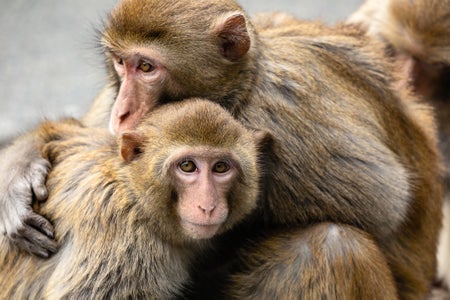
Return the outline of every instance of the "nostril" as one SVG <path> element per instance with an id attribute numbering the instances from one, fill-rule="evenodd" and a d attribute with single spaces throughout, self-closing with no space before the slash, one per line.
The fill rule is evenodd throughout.
<path id="1" fill-rule="evenodd" d="M 130 112 L 127 112 L 125 113 L 121 115 L 120 114 L 119 120 L 120 118 L 120 122 L 124 122 L 130 115 Z"/>
<path id="2" fill-rule="evenodd" d="M 205 208 L 199 205 L 198 208 L 205 214 L 211 214 L 214 210 L 216 206 L 211 206 L 207 208 Z"/>

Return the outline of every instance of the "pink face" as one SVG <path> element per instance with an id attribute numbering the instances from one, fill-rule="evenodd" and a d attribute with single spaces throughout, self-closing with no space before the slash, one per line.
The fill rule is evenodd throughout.
<path id="1" fill-rule="evenodd" d="M 196 239 L 203 239 L 210 238 L 215 235 L 223 223 L 227 220 L 229 212 L 228 200 L 227 198 L 238 173 L 237 163 L 228 156 L 223 156 L 217 153 L 204 151 L 193 151 L 191 152 L 181 153 L 176 156 L 181 157 L 173 167 L 173 174 L 178 187 L 178 192 L 179 196 L 177 210 L 183 231 L 188 235 Z"/>
<path id="2" fill-rule="evenodd" d="M 162 92 L 162 87 L 167 73 L 162 63 L 162 59 L 158 52 L 147 49 L 142 49 L 136 48 L 128 51 L 124 54 L 117 54 L 111 53 L 111 58 L 113 62 L 115 70 L 120 79 L 120 89 L 112 109 L 109 127 L 111 132 L 118 133 L 135 128 L 145 114 L 155 108 L 158 102 Z"/>

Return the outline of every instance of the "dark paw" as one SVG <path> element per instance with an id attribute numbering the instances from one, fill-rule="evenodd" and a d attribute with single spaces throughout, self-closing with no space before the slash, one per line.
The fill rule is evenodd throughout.
<path id="1" fill-rule="evenodd" d="M 15 244 L 22 249 L 32 254 L 45 258 L 57 252 L 57 244 L 55 240 L 54 241 L 53 227 L 48 220 L 41 216 L 31 212 L 24 221 L 23 226 L 17 229 L 16 233 L 10 234 L 10 237 Z"/>

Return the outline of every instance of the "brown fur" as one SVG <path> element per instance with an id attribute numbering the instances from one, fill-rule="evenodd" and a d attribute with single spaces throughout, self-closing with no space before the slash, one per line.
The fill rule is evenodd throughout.
<path id="1" fill-rule="evenodd" d="M 377 37 L 387 44 L 389 53 L 395 57 L 398 62 L 404 64 L 403 69 L 416 92 L 428 99 L 447 101 L 450 97 L 450 34 L 450 19 L 449 15 L 450 7 L 450 1 L 429 0 L 417 0 L 413 1 L 403 0 L 383 0 L 380 5 L 380 1 L 367 1 L 354 15 L 350 17 L 349 22 L 360 24 L 369 34 Z"/>
<path id="2" fill-rule="evenodd" d="M 450 286 L 450 169 L 450 49 L 450 0 L 417 0 L 413 1 L 399 0 L 371 1 L 365 1 L 363 6 L 350 17 L 349 22 L 358 24 L 367 30 L 368 34 L 381 40 L 386 44 L 387 54 L 394 59 L 398 67 L 404 74 L 406 83 L 411 85 L 416 93 L 432 104 L 435 108 L 439 129 L 439 138 L 440 148 L 446 161 L 445 190 L 446 206 L 444 230 L 441 237 L 440 251 L 439 276 L 447 286 Z"/>
<path id="3" fill-rule="evenodd" d="M 291 287 L 304 286 L 310 273 L 300 277 L 301 270 L 291 267 L 282 269 L 283 285 L 276 279 L 280 272 L 259 274 L 255 265 L 234 259 L 236 251 L 244 252 L 243 257 L 252 256 L 252 250 L 239 249 L 248 238 L 258 245 L 259 235 L 274 241 L 279 234 L 265 228 L 303 228 L 306 232 L 311 224 L 326 222 L 349 224 L 367 233 L 361 234 L 358 230 L 348 229 L 349 235 L 360 241 L 350 248 L 345 241 L 336 245 L 341 258 L 317 256 L 326 262 L 326 268 L 340 270 L 338 266 L 340 259 L 361 258 L 360 251 L 380 261 L 382 252 L 387 263 L 373 264 L 380 270 L 371 270 L 382 277 L 377 280 L 356 280 L 349 284 L 359 291 L 367 291 L 362 295 L 342 287 L 346 282 L 325 276 L 308 293 L 316 295 L 319 287 L 334 285 L 342 298 L 357 296 L 376 298 L 375 292 L 393 284 L 384 275 L 391 272 L 395 281 L 395 293 L 390 288 L 384 291 L 393 298 L 421 298 L 428 294 L 435 267 L 434 255 L 440 222 L 441 197 L 435 136 L 431 111 L 399 84 L 391 66 L 382 56 L 381 45 L 363 37 L 358 29 L 341 25 L 333 28 L 310 22 L 268 24 L 258 34 L 241 8 L 232 1 L 203 1 L 194 5 L 189 1 L 143 1 L 124 0 L 114 9 L 104 31 L 103 42 L 107 50 L 125 54 L 139 46 L 159 52 L 167 73 L 157 105 L 190 96 L 205 96 L 227 108 L 242 123 L 251 127 L 269 130 L 277 140 L 270 158 L 272 164 L 266 174 L 259 209 L 246 225 L 227 236 L 217 257 L 210 258 L 205 277 L 200 274 L 196 279 L 198 283 L 207 282 L 206 286 L 197 287 L 200 294 L 212 292 L 214 297 L 226 281 L 219 278 L 215 287 L 212 274 L 232 272 L 238 278 L 242 271 L 254 280 L 224 287 L 231 292 L 252 291 L 254 297 L 288 296 Z M 222 56 L 223 41 L 232 41 L 234 33 L 241 42 L 247 32 L 251 42 L 248 52 L 231 59 Z M 225 25 L 228 16 L 240 14 L 246 18 L 246 29 L 236 27 L 234 31 Z M 347 271 L 365 274 L 368 270 L 356 261 Z M 273 253 L 254 250 L 270 264 Z M 264 278 L 273 278 L 270 285 L 253 285 Z M 333 226 L 313 226 L 325 235 Z M 292 241 L 305 231 L 292 231 Z M 369 251 L 374 242 L 380 250 Z M 292 252 L 299 260 L 302 252 Z M 243 49 L 235 44 L 237 53 Z M 220 28 L 227 28 L 224 35 Z M 106 100 L 99 97 L 98 103 Z"/>
<path id="4" fill-rule="evenodd" d="M 381 44 L 365 37 L 357 28 L 340 25 L 332 28 L 311 21 L 287 26 L 281 23 L 258 33 L 247 16 L 233 0 L 178 1 L 144 0 L 123 0 L 112 12 L 101 37 L 111 74 L 111 81 L 86 117 L 87 125 L 107 125 L 106 113 L 105 106 L 112 110 L 112 119 L 117 123 L 129 114 L 117 114 L 119 107 L 131 102 L 149 110 L 166 103 L 190 97 L 205 97 L 223 106 L 245 126 L 270 131 L 276 140 L 266 159 L 268 163 L 261 185 L 261 195 L 257 209 L 245 223 L 228 233 L 216 243 L 217 255 L 204 256 L 194 280 L 193 295 L 216 298 L 226 291 L 260 298 L 281 298 L 296 297 L 297 286 L 309 288 L 305 295 L 323 294 L 323 298 L 376 298 L 382 295 L 390 299 L 421 299 L 427 295 L 434 275 L 436 246 L 441 216 L 441 186 L 439 180 L 439 163 L 432 114 L 428 106 L 420 103 L 397 79 L 389 62 L 383 57 Z M 332 244 L 334 253 L 317 251 L 321 243 L 311 237 L 336 235 L 337 227 L 345 237 Z M 314 259 L 323 262 L 314 272 L 324 274 L 316 278 L 316 285 L 309 285 L 311 274 L 290 263 L 294 259 L 307 266 L 314 265 Z M 345 266 L 345 274 L 377 274 L 375 279 L 348 276 L 350 282 L 326 274 L 327 270 L 342 272 L 342 261 L 353 262 Z M 278 259 L 264 248 L 278 248 L 273 242 L 286 235 L 284 245 L 294 251 L 277 253 Z M 153 62 L 157 68 L 154 73 L 144 74 L 138 70 L 142 62 Z M 125 67 L 136 80 L 121 78 L 113 69 Z M 158 74 L 158 84 L 146 84 L 138 79 Z M 366 257 L 375 260 L 369 271 L 361 260 Z M 263 263 L 270 265 L 265 274 L 258 273 L 258 266 Z M 238 278 L 243 274 L 252 280 L 235 283 L 230 278 Z M 140 118 L 131 111 L 134 120 L 126 125 L 131 128 Z M 300 247 L 307 247 L 315 253 L 305 256 Z M 260 258 L 256 263 L 244 259 L 254 254 Z M 270 279 L 270 285 L 260 285 L 266 278 Z M 142 284 L 139 278 L 135 278 L 135 284 Z M 280 263 L 287 268 L 276 268 Z M 118 95 L 114 104 L 111 98 Z"/>
<path id="5" fill-rule="evenodd" d="M 281 289 L 285 294 L 284 299 L 339 299 L 344 295 L 351 295 L 350 299 L 391 299 L 396 293 L 393 279 L 385 258 L 376 243 L 368 234 L 351 226 L 325 223 L 321 223 L 305 229 L 284 230 L 269 238 L 261 241 L 244 253 L 241 259 L 246 262 L 249 272 L 244 271 L 232 277 L 233 288 L 227 292 L 234 299 L 276 299 Z M 284 272 L 286 268 L 297 269 L 295 281 L 299 284 L 294 284 L 290 273 Z M 259 295 L 257 291 L 265 291 Z M 268 258 L 267 253 L 273 254 Z"/>
<path id="6" fill-rule="evenodd" d="M 191 100 L 168 106 L 156 111 L 132 134 L 143 137 L 142 143 L 129 139 L 130 132 L 117 139 L 102 129 L 87 129 L 71 123 L 46 123 L 36 130 L 42 141 L 47 143 L 42 150 L 54 166 L 48 177 L 49 198 L 38 212 L 53 220 L 60 247 L 59 252 L 47 260 L 27 255 L 12 246 L 5 237 L 0 236 L 0 299 L 46 298 L 101 299 L 111 298 L 115 299 L 140 298 L 168 299 L 180 294 L 181 289 L 189 280 L 189 269 L 194 260 L 201 257 L 204 250 L 208 248 L 208 240 L 194 239 L 181 230 L 176 209 L 177 199 L 173 197 L 177 189 L 173 184 L 171 154 L 181 147 L 206 147 L 211 151 L 219 149 L 233 154 L 240 166 L 238 177 L 228 192 L 230 211 L 229 216 L 218 232 L 225 231 L 238 222 L 256 206 L 258 175 L 256 161 L 258 154 L 253 135 L 217 105 L 204 101 Z M 124 152 L 132 153 L 122 158 Z"/>

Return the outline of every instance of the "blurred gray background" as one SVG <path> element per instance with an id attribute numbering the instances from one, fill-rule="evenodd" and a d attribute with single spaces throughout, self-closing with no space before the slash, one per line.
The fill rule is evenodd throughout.
<path id="1" fill-rule="evenodd" d="M 81 117 L 88 108 L 90 103 L 105 82 L 105 74 L 101 55 L 96 47 L 96 29 L 117 0 L 79 0 L 75 1 L 59 0 L 0 0 L 1 5 L 0 16 L 0 145 L 13 137 L 25 132 L 45 118 L 53 119 L 63 116 Z M 263 11 L 285 11 L 304 19 L 321 19 L 329 24 L 344 19 L 359 6 L 362 0 L 240 0 L 241 5 L 251 14 Z"/>

